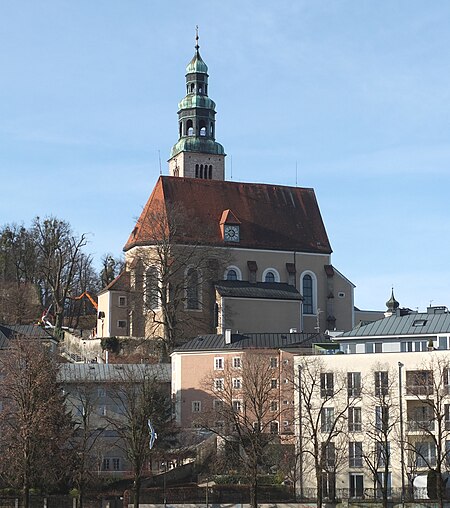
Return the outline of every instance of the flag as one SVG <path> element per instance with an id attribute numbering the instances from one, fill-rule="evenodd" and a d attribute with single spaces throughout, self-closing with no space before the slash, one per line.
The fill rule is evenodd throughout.
<path id="1" fill-rule="evenodd" d="M 148 420 L 148 424 L 150 437 L 149 444 L 149 448 L 152 449 L 157 438 L 158 437 L 156 432 L 149 418 Z"/>

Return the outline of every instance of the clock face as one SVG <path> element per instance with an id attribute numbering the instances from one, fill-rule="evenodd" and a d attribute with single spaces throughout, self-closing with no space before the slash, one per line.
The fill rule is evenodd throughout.
<path id="1" fill-rule="evenodd" d="M 225 225 L 224 228 L 224 237 L 225 241 L 239 242 L 239 226 L 235 225 Z"/>

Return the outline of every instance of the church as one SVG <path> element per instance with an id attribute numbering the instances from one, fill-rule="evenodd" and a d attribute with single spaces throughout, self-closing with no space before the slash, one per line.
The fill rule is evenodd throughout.
<path id="1" fill-rule="evenodd" d="M 178 140 L 172 149 L 168 163 L 169 176 L 160 176 L 139 218 L 124 247 L 126 269 L 98 295 L 99 308 L 97 332 L 100 337 L 124 336 L 159 338 L 172 347 L 200 334 L 224 333 L 226 329 L 238 333 L 323 332 L 327 330 L 350 330 L 354 324 L 354 285 L 332 265 L 330 244 L 313 189 L 268 184 L 227 181 L 225 173 L 225 149 L 216 139 L 216 105 L 209 96 L 208 67 L 200 55 L 197 35 L 194 55 L 186 69 L 186 94 L 178 106 Z"/>

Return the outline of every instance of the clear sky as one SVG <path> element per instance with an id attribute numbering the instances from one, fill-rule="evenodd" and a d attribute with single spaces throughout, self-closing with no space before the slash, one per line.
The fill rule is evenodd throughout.
<path id="1" fill-rule="evenodd" d="M 209 95 L 217 104 L 216 136 L 228 154 L 227 173 L 233 180 L 294 185 L 301 186 L 314 187 L 334 252 L 332 263 L 356 285 L 355 304 L 362 309 L 384 309 L 392 286 L 401 305 L 424 310 L 429 303 L 450 305 L 450 210 L 450 2 L 414 0 L 197 0 L 192 3 L 176 0 L 0 0 L 0 223 L 23 222 L 28 226 L 35 215 L 55 215 L 70 222 L 78 233 L 89 232 L 89 249 L 98 261 L 106 251 L 118 256 L 159 175 L 158 150 L 165 175 L 170 148 L 177 140 L 177 104 L 184 94 L 184 68 L 193 55 L 195 24 L 200 26 L 200 51 L 210 70 Z"/>

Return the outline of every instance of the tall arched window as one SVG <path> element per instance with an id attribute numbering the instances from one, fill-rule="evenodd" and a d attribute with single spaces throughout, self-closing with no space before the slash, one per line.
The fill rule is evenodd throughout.
<path id="1" fill-rule="evenodd" d="M 193 121 L 189 119 L 186 123 L 186 128 L 188 137 L 189 136 L 193 136 L 194 134 Z"/>
<path id="2" fill-rule="evenodd" d="M 144 287 L 145 295 L 145 300 L 146 308 L 150 310 L 156 310 L 159 306 L 159 294 L 158 271 L 156 267 L 152 266 L 147 269 L 145 273 L 145 289 Z"/>
<path id="3" fill-rule="evenodd" d="M 303 276 L 302 281 L 302 286 L 301 284 L 302 289 L 303 303 L 303 314 L 314 314 L 315 312 L 314 306 L 315 290 L 315 281 L 311 275 L 307 273 Z"/>
<path id="4" fill-rule="evenodd" d="M 224 279 L 227 280 L 242 280 L 242 274 L 240 270 L 237 266 L 232 265 L 227 267 L 224 273 Z"/>
<path id="5" fill-rule="evenodd" d="M 209 179 L 212 179 L 212 165 L 209 165 Z"/>
<path id="6" fill-rule="evenodd" d="M 197 310 L 200 309 L 200 278 L 199 271 L 195 268 L 192 267 L 188 269 L 186 276 L 186 305 L 187 309 Z"/>
<path id="7" fill-rule="evenodd" d="M 196 164 L 195 167 L 195 177 L 198 178 L 199 176 L 199 164 Z"/>

